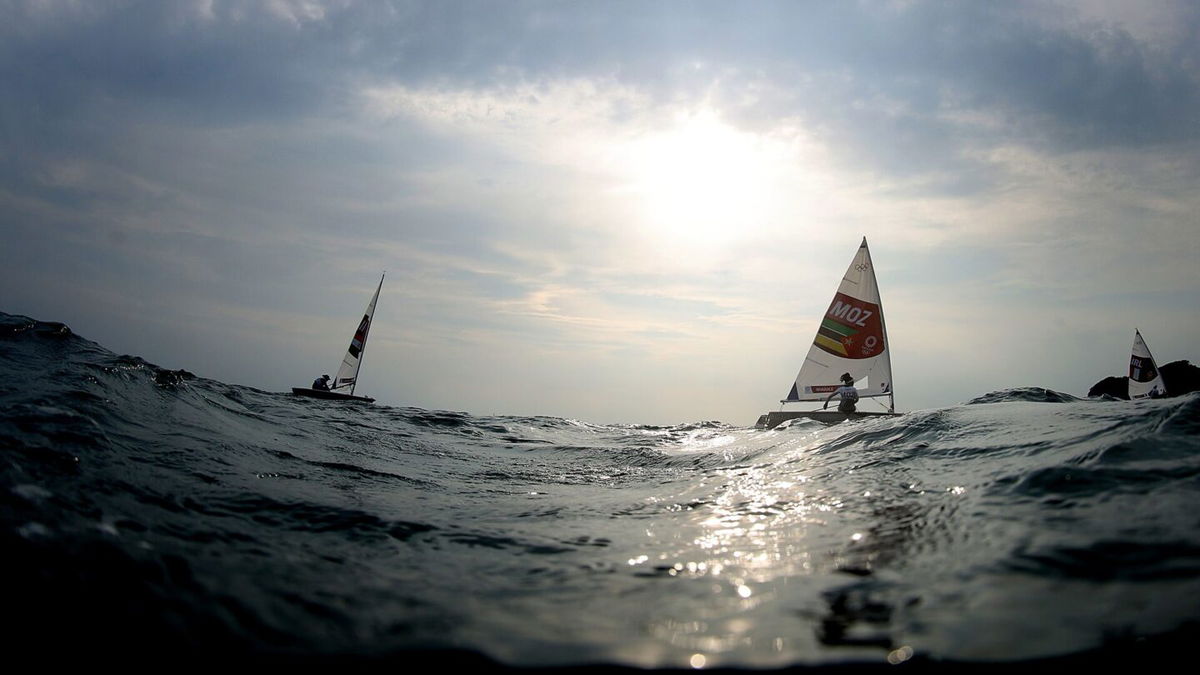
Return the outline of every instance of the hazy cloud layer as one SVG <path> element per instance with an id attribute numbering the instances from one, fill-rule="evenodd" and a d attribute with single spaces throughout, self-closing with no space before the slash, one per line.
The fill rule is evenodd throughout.
<path id="1" fill-rule="evenodd" d="M 1196 357 L 1200 281 L 1195 272 L 1200 206 L 1200 7 L 1188 2 L 1127 3 L 729 2 L 31 2 L 1 2 L 0 51 L 0 310 L 66 322 L 112 348 L 227 380 L 279 391 L 333 367 L 380 271 L 389 270 L 364 385 L 385 402 L 486 412 L 552 414 L 604 421 L 671 422 L 707 417 L 745 424 L 784 393 L 859 237 L 868 235 L 880 273 L 901 408 L 947 405 L 1004 386 L 1037 385 L 1081 393 L 1100 376 L 1121 372 L 1137 324 L 1161 361 Z"/>

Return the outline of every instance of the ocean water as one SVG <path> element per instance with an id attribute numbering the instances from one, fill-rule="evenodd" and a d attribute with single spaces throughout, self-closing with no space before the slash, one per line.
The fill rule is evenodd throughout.
<path id="1" fill-rule="evenodd" d="M 331 667 L 368 664 L 391 670 L 420 661 L 488 669 L 790 669 L 1019 667 L 1127 663 L 1162 665 L 1190 656 L 1200 620 L 1200 395 L 1141 402 L 1083 399 L 1037 387 L 991 392 L 961 405 L 827 427 L 802 421 L 770 432 L 713 420 L 675 426 L 601 425 L 551 417 L 484 417 L 458 412 L 319 401 L 200 378 L 106 350 L 58 324 L 0 313 L 0 513 L 9 658 L 157 663 L 172 669 L 209 661 Z"/>

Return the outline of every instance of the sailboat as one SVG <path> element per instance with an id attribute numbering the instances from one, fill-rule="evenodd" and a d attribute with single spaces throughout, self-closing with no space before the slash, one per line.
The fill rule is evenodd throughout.
<path id="1" fill-rule="evenodd" d="M 837 290 L 798 374 L 779 410 L 766 413 L 757 420 L 756 427 L 770 429 L 789 419 L 806 418 L 825 423 L 832 423 L 872 416 L 895 415 L 894 394 L 891 372 L 890 353 L 879 292 L 867 242 L 864 237 Z M 887 411 L 842 412 L 835 410 L 784 411 L 786 404 L 805 402 L 825 402 L 841 385 L 838 381 L 847 373 L 857 389 L 860 399 L 887 399 Z"/>
<path id="2" fill-rule="evenodd" d="M 1136 328 L 1129 368 L 1128 383 L 1128 395 L 1130 399 L 1153 398 L 1167 395 L 1166 388 L 1162 377 L 1148 348 L 1139 331 Z"/>
<path id="3" fill-rule="evenodd" d="M 375 402 L 373 398 L 353 395 L 362 363 L 370 328 L 385 274 L 384 274 L 354 334 L 348 349 L 330 389 L 326 390 L 307 388 L 292 388 L 293 395 L 332 400 Z"/>

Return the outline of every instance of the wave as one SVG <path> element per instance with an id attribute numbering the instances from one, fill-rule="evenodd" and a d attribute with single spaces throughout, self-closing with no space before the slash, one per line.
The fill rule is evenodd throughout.
<path id="1" fill-rule="evenodd" d="M 1056 403 L 1072 402 L 1081 400 L 1080 398 L 1072 395 L 1040 387 L 1018 387 L 988 393 L 967 401 L 966 405 L 972 405 L 1018 401 Z"/>
<path id="2" fill-rule="evenodd" d="M 202 378 L 106 350 L 60 324 L 0 314 L 0 362 L 10 375 L 0 386 L 0 538 L 16 571 L 1 577 L 24 626 L 12 634 L 18 644 L 80 643 L 110 655 L 152 643 L 177 659 L 205 654 L 335 666 L 434 654 L 483 667 L 687 668 L 696 653 L 718 668 L 827 667 L 905 660 L 939 666 L 1095 658 L 1136 645 L 1180 645 L 1200 619 L 1200 530 L 1192 513 L 1200 490 L 1200 393 L 1150 401 L 1084 399 L 1034 386 L 991 392 L 960 405 L 830 426 L 799 422 L 766 431 L 708 421 L 671 425 L 596 424 L 547 416 L 495 416 L 382 405 L 346 407 Z"/>

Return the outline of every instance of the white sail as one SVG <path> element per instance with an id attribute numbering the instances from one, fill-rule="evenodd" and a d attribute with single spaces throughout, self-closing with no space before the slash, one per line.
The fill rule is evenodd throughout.
<path id="1" fill-rule="evenodd" d="M 1130 399 L 1136 399 L 1161 396 L 1167 394 L 1164 382 L 1152 356 L 1139 331 L 1135 330 L 1135 335 L 1129 368 L 1128 383 L 1128 394 Z"/>
<path id="2" fill-rule="evenodd" d="M 888 411 L 895 412 L 889 349 L 878 287 L 865 236 L 822 321 L 809 352 L 787 397 L 782 403 L 805 401 L 825 401 L 840 385 L 840 377 L 847 372 L 853 378 L 860 397 L 889 397 Z"/>
<path id="3" fill-rule="evenodd" d="M 383 281 L 383 275 L 375 293 L 368 305 L 361 321 L 355 332 L 349 347 L 331 387 L 333 391 L 349 388 L 351 394 L 353 394 L 362 360 L 373 316 Z"/>

